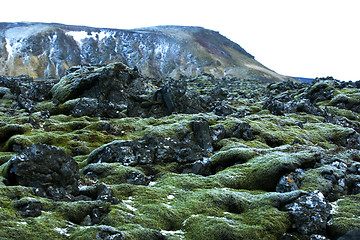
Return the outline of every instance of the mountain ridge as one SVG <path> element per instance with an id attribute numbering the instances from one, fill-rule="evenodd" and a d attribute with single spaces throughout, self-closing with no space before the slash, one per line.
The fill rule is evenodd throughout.
<path id="1" fill-rule="evenodd" d="M 25 74 L 36 77 L 54 77 L 59 78 L 65 75 L 67 69 L 75 65 L 88 64 L 101 65 L 120 61 L 132 67 L 137 67 L 142 74 L 151 77 L 168 77 L 177 78 L 182 75 L 189 76 L 194 76 L 204 73 L 211 74 L 217 77 L 237 77 L 247 79 L 260 79 L 281 81 L 290 79 L 267 68 L 255 60 L 255 58 L 238 44 L 223 36 L 218 32 L 199 27 L 177 26 L 170 25 L 141 28 L 127 30 L 110 28 L 99 28 L 83 26 L 75 26 L 56 23 L 42 23 L 21 22 L 17 23 L 0 23 L 0 75 L 18 75 Z"/>

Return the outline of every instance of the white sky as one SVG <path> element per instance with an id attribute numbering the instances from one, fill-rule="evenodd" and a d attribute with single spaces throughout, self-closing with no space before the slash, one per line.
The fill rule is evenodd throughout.
<path id="1" fill-rule="evenodd" d="M 305 77 L 320 77 L 331 76 L 343 80 L 360 80 L 360 0 L 354 0 L 215 0 L 180 0 L 176 1 L 164 0 L 69 0 L 52 1 L 46 0 L 13 0 L 1 2 L 0 22 L 32 21 L 37 22 L 55 22 L 73 25 L 127 29 L 160 25 L 173 25 L 200 26 L 217 31 L 238 44 L 251 54 L 261 63 L 280 74 Z"/>

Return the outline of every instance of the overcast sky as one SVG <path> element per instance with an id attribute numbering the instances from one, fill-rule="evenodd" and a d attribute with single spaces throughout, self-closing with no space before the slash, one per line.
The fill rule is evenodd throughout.
<path id="1" fill-rule="evenodd" d="M 341 80 L 360 80 L 360 0 L 231 0 L 181 0 L 177 1 L 163 0 L 99 0 L 95 1 L 85 0 L 62 0 L 58 1 L 40 0 L 14 0 L 12 1 L 2 1 L 1 6 L 0 22 L 30 21 L 39 22 L 54 22 L 67 24 L 126 29 L 160 25 L 173 25 L 200 26 L 217 31 L 238 44 L 255 57 L 259 62 L 280 74 L 303 77 L 318 77 L 333 76 Z"/>

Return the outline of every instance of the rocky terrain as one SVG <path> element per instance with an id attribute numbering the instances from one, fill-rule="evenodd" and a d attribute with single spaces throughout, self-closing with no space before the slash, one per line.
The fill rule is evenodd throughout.
<path id="1" fill-rule="evenodd" d="M 131 67 L 137 67 L 142 74 L 149 77 L 168 77 L 177 78 L 182 75 L 189 76 L 196 76 L 203 73 L 211 74 L 217 77 L 228 76 L 251 79 L 260 79 L 283 80 L 287 78 L 270 70 L 259 63 L 239 45 L 231 41 L 217 32 L 198 27 L 165 26 L 128 30 L 97 28 L 64 25 L 60 24 L 32 23 L 20 22 L 22 23 L 0 23 L 0 75 L 15 76 L 25 74 L 37 78 L 58 78 L 63 77 L 69 67 L 82 64 L 101 65 L 119 61 L 124 63 Z"/>
<path id="2" fill-rule="evenodd" d="M 34 80 L 29 76 L 0 77 L 0 170 L 1 174 L 0 197 L 0 239 L 124 239 L 128 240 L 161 239 L 213 240 L 222 239 L 322 239 L 358 239 L 360 224 L 360 82 L 343 82 L 329 78 L 316 80 L 311 84 L 287 81 L 281 82 L 233 78 L 217 78 L 209 74 L 177 79 L 145 77 L 136 69 L 119 62 L 103 66 L 80 66 L 70 68 L 61 80 Z"/>

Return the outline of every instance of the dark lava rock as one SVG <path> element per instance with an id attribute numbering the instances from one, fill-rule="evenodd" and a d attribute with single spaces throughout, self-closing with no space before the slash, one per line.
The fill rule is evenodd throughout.
<path id="1" fill-rule="evenodd" d="M 245 110 L 241 111 L 231 106 L 223 101 L 219 102 L 216 102 L 212 104 L 208 104 L 211 105 L 209 106 L 214 105 L 211 109 L 212 109 L 212 112 L 219 116 L 231 116 L 240 118 L 245 116 L 246 115 L 246 111 Z"/>
<path id="2" fill-rule="evenodd" d="M 55 83 L 52 81 L 35 81 L 27 75 L 12 77 L 6 77 L 2 76 L 0 79 L 0 86 L 6 87 L 10 89 L 12 93 L 16 96 L 18 107 L 22 108 L 31 113 L 35 111 L 34 106 L 39 102 L 43 101 L 50 100 L 52 96 L 50 91 Z"/>
<path id="3" fill-rule="evenodd" d="M 54 210 L 60 213 L 64 218 L 76 224 L 84 226 L 91 226 L 100 223 L 103 218 L 110 212 L 110 204 L 105 202 L 99 201 L 77 201 L 73 202 L 57 202 L 54 204 L 58 207 Z"/>
<path id="4" fill-rule="evenodd" d="M 218 142 L 226 137 L 226 130 L 225 128 L 221 123 L 210 128 L 210 133 L 212 140 L 214 146 L 216 146 Z"/>
<path id="5" fill-rule="evenodd" d="M 25 148 L 20 154 L 16 155 L 10 159 L 10 165 L 8 175 L 9 185 L 20 185 L 36 188 L 35 192 L 39 195 L 56 199 L 60 199 L 69 198 L 71 194 L 76 194 L 78 190 L 79 169 L 76 161 L 62 150 L 57 147 L 38 143 Z"/>
<path id="6" fill-rule="evenodd" d="M 355 195 L 360 193 L 360 164 L 358 163 L 354 163 L 347 169 L 345 181 L 348 188 L 349 193 Z"/>
<path id="7" fill-rule="evenodd" d="M 145 175 L 140 171 L 135 171 L 135 169 L 129 168 L 124 168 L 123 164 L 103 163 L 92 163 L 82 168 L 82 173 L 87 176 L 91 178 L 96 178 L 100 179 L 105 178 L 112 175 L 113 182 L 115 182 L 118 184 L 124 183 L 136 185 L 147 185 L 149 181 Z"/>
<path id="8" fill-rule="evenodd" d="M 14 207 L 18 210 L 20 214 L 23 218 L 32 217 L 37 217 L 41 215 L 41 212 L 43 207 L 41 202 L 35 199 L 29 198 L 24 198 L 19 200 L 18 200 L 14 203 Z"/>
<path id="9" fill-rule="evenodd" d="M 100 230 L 97 232 L 96 236 L 96 240 L 123 240 L 124 238 L 123 234 L 118 230 L 117 229 L 110 226 L 108 226 L 103 225 L 99 226 Z"/>
<path id="10" fill-rule="evenodd" d="M 121 63 L 113 63 L 104 67 L 96 68 L 84 66 L 74 72 L 63 77 L 51 90 L 53 96 L 53 100 L 62 103 L 68 100 L 82 97 L 95 98 L 101 101 L 107 101 L 119 104 L 126 102 L 130 95 L 135 94 L 144 89 L 144 84 L 139 78 L 139 73 L 135 70 Z"/>
<path id="11" fill-rule="evenodd" d="M 299 83 L 292 81 L 284 81 L 282 82 L 278 82 L 269 84 L 267 87 L 267 89 L 273 92 L 271 93 L 276 95 L 280 93 L 287 92 L 285 91 L 297 90 L 305 87 L 305 84 L 303 83 Z"/>
<path id="12" fill-rule="evenodd" d="M 301 182 L 299 178 L 306 173 L 301 169 L 297 169 L 293 172 L 283 176 L 280 180 L 276 187 L 276 192 L 281 192 L 281 193 L 293 191 L 300 189 Z"/>
<path id="13" fill-rule="evenodd" d="M 109 210 L 105 208 L 101 207 L 94 207 L 89 214 L 84 217 L 84 218 L 79 224 L 83 226 L 91 226 L 97 224 L 99 224 L 104 217 L 109 213 Z"/>
<path id="14" fill-rule="evenodd" d="M 0 99 L 6 98 L 10 98 L 12 97 L 11 94 L 11 90 L 9 88 L 5 87 L 0 87 Z"/>
<path id="15" fill-rule="evenodd" d="M 95 98 L 87 98 L 83 97 L 85 98 L 80 98 L 68 101 L 64 103 L 62 110 L 63 114 L 69 114 L 75 117 L 80 117 L 84 116 L 97 117 L 116 118 L 120 118 L 123 116 L 122 111 L 126 110 L 126 105 L 120 105 L 107 101 L 100 101 Z"/>
<path id="16" fill-rule="evenodd" d="M 346 134 L 343 134 L 343 136 L 333 140 L 335 143 L 347 148 L 360 149 L 360 134 L 354 130 L 346 132 Z"/>
<path id="17" fill-rule="evenodd" d="M 307 94 L 307 98 L 310 99 L 311 102 L 318 102 L 322 101 L 329 100 L 334 96 L 334 91 L 336 83 L 334 80 L 320 80 L 318 81 L 314 81 L 312 86 L 309 89 Z"/>
<path id="18" fill-rule="evenodd" d="M 96 200 L 99 200 L 104 202 L 108 202 L 112 204 L 117 204 L 121 201 L 113 196 L 113 191 L 104 184 L 102 183 L 100 184 L 96 186 L 97 196 Z"/>
<path id="19" fill-rule="evenodd" d="M 351 97 L 344 94 L 338 94 L 338 95 L 334 97 L 331 101 L 331 105 L 339 108 L 346 109 L 359 113 L 360 113 L 360 95 L 358 94 L 355 96 Z"/>
<path id="20" fill-rule="evenodd" d="M 284 115 L 285 113 L 285 103 L 281 102 L 277 100 L 272 99 L 274 98 L 269 98 L 264 102 L 263 109 L 268 109 L 272 114 L 277 115 Z"/>
<path id="21" fill-rule="evenodd" d="M 169 80 L 158 89 L 154 91 L 154 86 L 158 86 L 157 80 L 148 79 L 144 80 L 137 71 L 121 63 L 113 63 L 106 66 L 98 68 L 84 66 L 76 69 L 61 79 L 51 90 L 54 102 L 65 103 L 67 110 L 74 116 L 95 116 L 116 118 L 120 117 L 123 110 L 127 109 L 127 115 L 131 117 L 161 117 L 176 113 L 186 113 L 191 114 L 196 113 L 205 112 L 206 108 L 199 94 L 188 89 L 187 84 L 185 80 Z M 74 103 L 73 99 L 77 99 Z"/>
<path id="22" fill-rule="evenodd" d="M 126 166 L 143 166 L 150 169 L 155 164 L 164 164 L 173 162 L 179 164 L 179 170 L 186 168 L 193 163 L 206 157 L 207 157 L 207 152 L 205 151 L 198 145 L 192 141 L 181 141 L 176 138 L 165 138 L 148 135 L 140 139 L 132 141 L 116 141 L 102 146 L 90 153 L 88 157 L 88 163 L 97 163 L 106 162 L 110 163 L 115 162 L 119 162 Z"/>
<path id="23" fill-rule="evenodd" d="M 270 97 L 264 102 L 263 109 L 268 109 L 272 114 L 277 115 L 283 115 L 286 113 L 297 113 L 302 112 L 318 116 L 324 116 L 325 114 L 324 110 L 320 109 L 317 105 L 313 103 L 308 99 L 302 99 L 292 100 L 287 102 L 283 102 L 278 100 L 276 100 L 272 97 Z"/>
<path id="24" fill-rule="evenodd" d="M 325 236 L 317 234 L 312 234 L 314 235 L 311 235 L 309 239 L 312 240 L 329 240 L 329 238 L 325 237 Z"/>
<path id="25" fill-rule="evenodd" d="M 219 87 L 221 88 L 215 88 L 210 92 L 210 96 L 214 99 L 218 101 L 220 101 L 225 100 L 228 96 L 229 95 L 229 91 L 227 89 L 223 88 Z"/>
<path id="26" fill-rule="evenodd" d="M 360 239 L 360 229 L 356 229 L 354 230 L 348 231 L 346 234 L 339 238 L 337 239 L 340 240 L 356 240 Z"/>
<path id="27" fill-rule="evenodd" d="M 320 234 L 324 233 L 326 227 L 327 221 L 330 215 L 331 206 L 330 205 L 325 198 L 322 193 L 318 191 L 314 191 L 307 194 L 303 195 L 298 198 L 293 202 L 289 204 L 285 205 L 285 210 L 289 212 L 291 218 L 292 226 L 295 229 L 300 233 L 305 235 Z"/>
<path id="28" fill-rule="evenodd" d="M 201 99 L 199 95 L 195 92 L 189 91 L 186 82 L 181 80 L 171 80 L 162 87 L 160 91 L 166 107 L 168 114 L 175 113 L 184 113 L 193 114 L 197 113 L 204 112 L 204 110 L 201 105 Z"/>
<path id="29" fill-rule="evenodd" d="M 212 152 L 213 151 L 212 140 L 210 134 L 210 130 L 209 125 L 207 121 L 194 121 L 192 122 L 191 123 L 191 128 L 192 128 L 195 140 L 196 143 L 202 148 L 208 152 Z"/>
<path id="30" fill-rule="evenodd" d="M 159 89 L 155 91 L 150 95 L 146 96 L 134 96 L 129 104 L 127 108 L 127 115 L 131 117 L 161 117 L 169 115 L 175 113 L 181 113 L 194 114 L 207 111 L 206 110 L 199 94 L 188 89 L 186 81 L 179 79 L 181 80 L 171 80 L 166 83 Z"/>
<path id="31" fill-rule="evenodd" d="M 233 137 L 240 138 L 244 139 L 246 141 L 250 141 L 255 139 L 254 133 L 252 128 L 251 127 L 249 123 L 247 123 L 243 122 L 238 124 L 234 127 L 233 136 Z"/>

